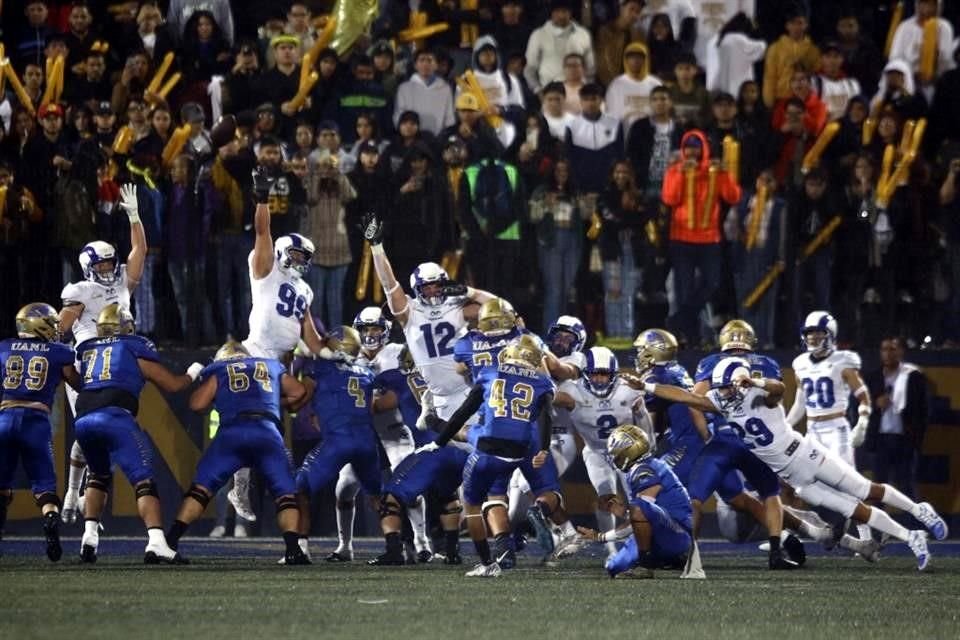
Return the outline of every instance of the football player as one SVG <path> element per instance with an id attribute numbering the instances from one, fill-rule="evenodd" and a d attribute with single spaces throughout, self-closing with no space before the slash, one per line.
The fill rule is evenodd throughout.
<path id="1" fill-rule="evenodd" d="M 61 522 L 51 439 L 50 412 L 60 380 L 66 380 L 72 387 L 79 388 L 80 382 L 74 363 L 74 349 L 59 342 L 59 318 L 55 309 L 46 303 L 31 303 L 21 308 L 16 315 L 17 338 L 0 342 L 0 376 L 2 383 L 0 409 L 0 536 L 5 524 L 8 506 L 13 498 L 13 481 L 18 459 L 22 460 L 37 506 L 41 510 L 47 557 L 52 561 L 57 562 L 62 554 L 59 532 Z"/>
<path id="2" fill-rule="evenodd" d="M 311 396 L 311 405 L 321 429 L 322 439 L 307 455 L 296 475 L 297 497 L 300 512 L 299 527 L 301 548 L 307 553 L 307 538 L 310 527 L 309 498 L 332 483 L 345 465 L 351 464 L 361 485 L 375 505 L 381 494 L 380 458 L 377 438 L 372 423 L 374 376 L 370 369 L 356 363 L 361 349 L 360 335 L 352 326 L 341 326 L 326 338 L 327 347 L 320 350 L 317 359 L 308 362 L 304 369 L 304 382 Z"/>
<path id="3" fill-rule="evenodd" d="M 624 474 L 628 505 L 624 504 L 618 496 L 612 496 L 607 509 L 619 517 L 628 518 L 629 524 L 621 528 L 600 532 L 580 527 L 580 533 L 589 539 L 602 542 L 625 539 L 625 544 L 607 562 L 605 566 L 611 578 L 626 577 L 652 578 L 654 569 L 664 568 L 679 569 L 683 567 L 692 541 L 692 509 L 687 492 L 669 466 L 661 460 L 651 455 L 650 442 L 645 432 L 635 425 L 620 425 L 610 435 L 607 441 L 608 451 L 615 467 Z M 631 571 L 636 566 L 640 571 Z"/>
<path id="4" fill-rule="evenodd" d="M 153 448 L 149 439 L 136 422 L 140 393 L 146 381 L 150 381 L 166 392 L 175 393 L 189 386 L 204 368 L 198 363 L 192 363 L 185 374 L 175 375 L 162 365 L 152 342 L 134 334 L 134 322 L 130 313 L 115 303 L 103 309 L 97 317 L 97 336 L 78 345 L 77 351 L 81 364 L 82 387 L 77 400 L 76 438 L 85 454 L 89 470 L 85 490 L 85 530 L 81 540 L 81 560 L 86 563 L 96 562 L 99 540 L 99 521 L 111 486 L 113 465 L 119 466 L 128 480 L 134 485 L 139 513 L 147 529 L 148 537 L 144 560 L 148 564 L 181 562 L 179 555 L 167 545 L 163 534 L 160 503 L 152 468 Z"/>
<path id="5" fill-rule="evenodd" d="M 927 547 L 927 532 L 920 530 L 909 531 L 881 510 L 864 504 L 864 500 L 875 500 L 908 512 L 924 524 L 937 540 L 947 537 L 947 525 L 928 503 L 915 503 L 890 485 L 872 483 L 814 439 L 797 433 L 786 422 L 781 400 L 786 387 L 781 381 L 764 377 L 751 377 L 750 362 L 740 357 L 729 357 L 718 362 L 711 376 L 711 387 L 706 396 L 699 396 L 673 386 L 644 383 L 645 391 L 667 400 L 684 403 L 704 411 L 722 413 L 728 425 L 753 453 L 796 490 L 798 495 L 811 505 L 825 507 L 907 543 L 917 559 L 918 570 L 924 570 L 928 565 L 930 556 Z"/>
<path id="6" fill-rule="evenodd" d="M 285 361 L 301 339 L 309 351 L 315 354 L 324 346 L 309 310 L 314 294 L 304 279 L 310 268 L 315 245 L 307 238 L 299 234 L 290 234 L 279 237 L 274 243 L 270 230 L 271 216 L 268 202 L 275 178 L 265 167 L 258 167 L 252 171 L 253 192 L 256 202 L 254 221 L 255 238 L 254 247 L 248 258 L 252 305 L 249 317 L 249 334 L 242 344 L 251 356 Z M 234 475 L 234 486 L 227 496 L 241 518 L 251 521 L 256 519 L 249 500 L 250 469 L 244 467 Z"/>
<path id="7" fill-rule="evenodd" d="M 378 307 L 365 307 L 354 319 L 353 326 L 360 335 L 361 351 L 356 363 L 369 367 L 378 378 L 387 371 L 398 370 L 400 366 L 399 356 L 405 345 L 389 342 L 392 323 L 384 317 L 382 310 Z M 379 398 L 374 397 L 374 426 L 392 470 L 416 448 L 410 427 L 415 427 L 415 422 L 421 406 L 416 402 L 416 411 L 413 415 L 414 422 L 405 424 L 404 418 L 398 410 L 396 401 L 390 406 L 378 402 Z M 340 472 L 336 487 L 338 540 L 338 547 L 324 559 L 331 562 L 351 561 L 353 556 L 352 533 L 355 512 L 355 498 L 361 486 L 351 466 L 347 465 Z M 420 562 L 429 562 L 433 556 L 430 541 L 426 533 L 425 520 L 425 504 L 420 497 L 413 508 L 408 509 L 407 514 L 413 531 L 416 560 Z M 379 381 L 377 385 L 378 395 L 382 385 Z"/>
<path id="8" fill-rule="evenodd" d="M 468 529 L 481 562 L 465 575 L 472 577 L 494 577 L 500 575 L 502 566 L 492 559 L 487 537 L 487 528 L 499 546 L 512 550 L 510 529 L 504 504 L 494 505 L 488 500 L 497 485 L 504 490 L 513 472 L 526 461 L 535 469 L 543 466 L 549 458 L 551 410 L 555 387 L 548 375 L 541 371 L 544 356 L 537 339 L 524 334 L 502 350 L 497 365 L 482 369 L 465 402 L 456 410 L 448 423 L 441 426 L 439 437 L 433 442 L 418 448 L 417 452 L 434 451 L 447 444 L 482 406 L 482 422 L 472 429 L 470 434 L 476 448 L 467 460 L 463 474 L 463 490 Z M 536 445 L 532 446 L 534 425 L 539 420 L 539 434 Z M 492 505 L 504 508 L 490 512 Z"/>
<path id="9" fill-rule="evenodd" d="M 59 315 L 61 335 L 73 334 L 75 345 L 97 336 L 96 322 L 99 314 L 108 305 L 116 303 L 123 309 L 129 311 L 131 295 L 142 277 L 147 250 L 145 233 L 140 219 L 135 184 L 126 184 L 121 187 L 120 207 L 129 218 L 131 249 L 125 264 L 120 263 L 114 246 L 104 241 L 96 241 L 86 244 L 80 252 L 79 261 L 85 280 L 67 284 L 61 292 L 62 308 Z M 63 502 L 63 521 L 70 524 L 77 520 L 80 488 L 86 464 L 81 447 L 74 441 L 71 450 L 67 487 Z M 71 388 L 67 388 L 67 400 L 75 414 L 76 392 Z"/>
<path id="10" fill-rule="evenodd" d="M 596 515 L 599 527 L 604 530 L 614 529 L 616 518 L 607 508 L 611 497 L 618 493 L 618 471 L 612 466 L 607 450 L 607 440 L 611 432 L 620 424 L 637 424 L 647 431 L 649 440 L 653 442 L 652 425 L 643 400 L 643 391 L 634 389 L 620 377 L 618 361 L 613 352 L 605 347 L 591 347 L 586 353 L 581 377 L 575 381 L 566 381 L 560 385 L 554 403 L 556 407 L 568 410 L 574 427 L 584 441 L 582 456 L 591 482 L 598 496 Z M 611 541 L 606 544 L 610 556 L 616 552 L 616 545 Z"/>
<path id="11" fill-rule="evenodd" d="M 277 519 L 286 547 L 284 561 L 286 565 L 309 564 L 309 560 L 298 545 L 298 514 L 291 458 L 283 442 L 280 406 L 295 407 L 305 399 L 306 389 L 296 378 L 286 373 L 284 365 L 276 360 L 252 357 L 243 346 L 229 341 L 217 351 L 213 362 L 200 373 L 202 382 L 190 396 L 190 409 L 204 413 L 213 405 L 219 415 L 219 427 L 216 435 L 200 459 L 194 479 L 166 536 L 170 549 L 178 550 L 179 541 L 191 523 L 201 517 L 211 499 L 239 467 L 257 468 L 266 479 L 275 501 Z"/>

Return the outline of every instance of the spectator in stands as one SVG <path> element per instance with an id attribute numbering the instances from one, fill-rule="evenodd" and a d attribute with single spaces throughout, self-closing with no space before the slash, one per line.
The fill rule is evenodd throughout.
<path id="1" fill-rule="evenodd" d="M 928 81 L 932 83 L 944 73 L 955 67 L 953 52 L 955 44 L 953 27 L 948 20 L 938 17 L 938 0 L 915 0 L 915 15 L 902 21 L 897 28 L 890 49 L 889 60 L 901 60 L 906 62 L 910 73 L 915 74 L 916 78 L 921 81 L 921 85 L 927 85 L 927 81 L 922 80 L 920 73 L 920 56 L 926 20 L 933 20 L 937 22 L 937 42 L 936 61 L 933 78 Z"/>
<path id="2" fill-rule="evenodd" d="M 860 33 L 860 19 L 856 11 L 856 5 L 844 3 L 841 7 L 841 12 L 836 25 L 836 34 L 841 51 L 844 57 L 844 68 L 849 76 L 857 79 L 865 95 L 873 95 L 877 88 L 884 62 L 884 57 L 876 43 L 868 37 Z"/>
<path id="3" fill-rule="evenodd" d="M 782 117 L 778 119 L 774 139 L 779 142 L 773 146 L 778 150 L 775 163 L 774 173 L 780 185 L 785 187 L 796 188 L 800 187 L 802 159 L 806 152 L 814 141 L 804 121 L 806 111 L 802 100 L 796 97 L 792 97 L 783 102 Z"/>
<path id="4" fill-rule="evenodd" d="M 373 63 L 376 81 L 382 86 L 391 104 L 395 100 L 400 78 L 395 69 L 396 55 L 392 44 L 387 40 L 379 40 L 371 46 L 367 53 Z"/>
<path id="5" fill-rule="evenodd" d="M 168 6 L 167 21 L 171 28 L 174 36 L 178 41 L 184 37 L 187 23 L 195 11 L 202 10 L 209 11 L 214 17 L 215 22 L 220 26 L 228 42 L 232 47 L 234 35 L 234 21 L 229 0 L 171 0 Z"/>
<path id="6" fill-rule="evenodd" d="M 574 115 L 578 115 L 581 111 L 581 107 L 579 99 L 579 92 L 586 82 L 584 67 L 584 57 L 578 53 L 571 53 L 564 57 L 564 74 L 563 85 L 565 90 L 564 111 L 569 114 Z"/>
<path id="7" fill-rule="evenodd" d="M 354 129 L 355 133 L 355 140 L 347 152 L 349 159 L 347 163 L 349 167 L 340 169 L 342 173 L 349 174 L 356 165 L 359 155 L 360 148 L 368 143 L 372 144 L 378 148 L 385 147 L 386 143 L 382 141 L 379 132 L 379 126 L 375 114 L 368 112 L 362 112 L 357 115 Z"/>
<path id="8" fill-rule="evenodd" d="M 639 277 L 637 262 L 641 257 L 638 250 L 643 225 L 645 221 L 643 197 L 635 182 L 631 166 L 628 160 L 619 160 L 614 163 L 609 182 L 598 203 L 603 223 L 598 241 L 603 269 L 605 336 L 615 338 L 628 339 L 635 336 L 634 323 L 634 303 Z"/>
<path id="9" fill-rule="evenodd" d="M 641 25 L 647 30 L 648 40 L 653 39 L 654 24 L 660 16 L 664 16 L 668 21 L 672 35 L 678 44 L 678 52 L 693 53 L 697 34 L 697 15 L 690 0 L 661 0 L 657 2 L 646 3 L 641 16 Z"/>
<path id="10" fill-rule="evenodd" d="M 803 177 L 803 189 L 795 203 L 791 218 L 793 222 L 787 236 L 796 249 L 790 255 L 797 255 L 802 248 L 811 243 L 829 222 L 838 215 L 842 215 L 841 206 L 830 184 L 828 174 L 819 168 L 814 168 Z M 799 311 L 807 309 L 832 309 L 832 278 L 836 239 L 832 238 L 799 265 L 794 280 L 793 309 Z"/>
<path id="11" fill-rule="evenodd" d="M 84 59 L 82 67 L 82 74 L 65 83 L 64 93 L 62 97 L 63 101 L 72 105 L 84 104 L 89 108 L 93 108 L 103 101 L 110 101 L 112 93 L 112 84 L 106 73 L 106 63 L 103 53 L 98 51 L 89 51 Z"/>
<path id="12" fill-rule="evenodd" d="M 810 74 L 819 67 L 820 55 L 819 50 L 807 34 L 808 22 L 806 10 L 798 3 L 787 9 L 784 15 L 786 32 L 767 49 L 764 61 L 763 90 L 763 101 L 771 109 L 777 101 L 788 98 L 792 92 L 791 82 L 797 66 Z"/>
<path id="13" fill-rule="evenodd" d="M 841 119 L 846 112 L 850 100 L 862 93 L 859 81 L 855 78 L 848 77 L 843 68 L 844 59 L 839 44 L 835 42 L 827 42 L 822 51 L 820 73 L 813 77 L 814 89 L 816 93 L 827 106 L 829 122 Z"/>
<path id="14" fill-rule="evenodd" d="M 17 39 L 16 55 L 18 59 L 32 62 L 39 66 L 42 62 L 42 54 L 46 46 L 48 37 L 54 33 L 53 29 L 47 25 L 48 11 L 47 3 L 42 0 L 27 0 L 23 10 L 26 18 L 26 24 Z"/>
<path id="15" fill-rule="evenodd" d="M 163 17 L 155 3 L 143 2 L 138 9 L 135 22 L 129 25 L 122 38 L 120 51 L 124 58 L 143 50 L 156 67 L 168 52 L 174 51 L 175 46 L 174 37 L 169 30 L 168 25 L 163 23 Z"/>
<path id="16" fill-rule="evenodd" d="M 95 128 L 94 137 L 98 143 L 102 148 L 109 149 L 108 153 L 112 153 L 111 146 L 116 135 L 116 116 L 113 111 L 109 102 L 101 102 L 93 113 L 93 117 Z"/>
<path id="17" fill-rule="evenodd" d="M 684 128 L 703 128 L 706 124 L 709 115 L 710 105 L 710 97 L 706 89 L 697 80 L 698 69 L 697 60 L 692 54 L 684 53 L 677 57 L 674 68 L 674 75 L 677 81 L 671 88 L 671 97 L 677 122 Z"/>
<path id="18" fill-rule="evenodd" d="M 605 102 L 606 114 L 620 120 L 624 131 L 629 130 L 630 125 L 639 118 L 650 116 L 650 94 L 652 89 L 662 84 L 659 78 L 649 74 L 649 54 L 646 46 L 638 41 L 628 45 L 624 53 L 623 62 L 624 73 L 615 78 L 607 89 Z"/>
<path id="19" fill-rule="evenodd" d="M 503 53 L 508 57 L 513 54 L 522 54 L 526 49 L 530 35 L 531 29 L 524 15 L 524 6 L 522 0 L 505 0 L 500 6 L 500 13 L 493 27 L 493 34 Z"/>
<path id="20" fill-rule="evenodd" d="M 583 87 L 580 91 L 580 97 L 583 110 L 568 127 L 565 141 L 566 155 L 570 160 L 572 172 L 577 178 L 579 188 L 586 194 L 598 195 L 604 191 L 614 162 L 622 157 L 624 148 L 622 128 L 618 119 L 602 111 L 603 96 L 602 88 L 595 82 Z"/>
<path id="21" fill-rule="evenodd" d="M 391 115 L 389 102 L 384 87 L 376 81 L 372 59 L 363 54 L 353 56 L 351 63 L 352 78 L 339 82 L 340 88 L 326 106 L 326 117 L 337 122 L 344 141 L 349 144 L 354 142 L 356 138 L 355 124 L 359 115 L 364 112 L 376 117 L 378 130 L 385 131 L 391 127 Z"/>
<path id="22" fill-rule="evenodd" d="M 69 31 L 63 35 L 69 54 L 65 61 L 65 77 L 79 74 L 81 69 L 80 65 L 83 61 L 86 54 L 90 49 L 95 39 L 95 32 L 91 28 L 93 20 L 91 12 L 88 6 L 82 3 L 76 3 L 71 6 L 69 14 Z"/>
<path id="23" fill-rule="evenodd" d="M 591 35 L 588 31 L 573 21 L 569 0 L 550 0 L 550 19 L 543 25 L 531 33 L 526 50 L 527 65 L 524 72 L 530 88 L 536 93 L 549 82 L 563 80 L 563 64 L 568 54 L 577 53 L 583 56 L 586 79 L 592 79 L 595 72 L 594 54 Z"/>
<path id="24" fill-rule="evenodd" d="M 266 170 L 274 179 L 268 203 L 271 217 L 271 232 L 274 238 L 296 232 L 302 227 L 301 218 L 304 214 L 303 208 L 306 204 L 306 194 L 300 180 L 283 166 L 283 158 L 280 141 L 273 137 L 266 137 L 261 140 L 257 153 L 258 166 Z"/>
<path id="25" fill-rule="evenodd" d="M 702 307 L 709 302 L 719 287 L 723 272 L 720 220 L 721 206 L 739 203 L 741 188 L 711 157 L 712 152 L 702 131 L 694 129 L 684 134 L 681 143 L 681 158 L 668 168 L 663 183 L 662 200 L 671 210 L 670 237 L 670 256 L 673 269 L 677 310 L 669 322 L 692 345 L 699 344 L 702 338 L 712 340 L 712 336 L 701 335 L 699 326 Z M 690 172 L 694 177 L 693 194 L 687 192 L 687 176 Z M 710 189 L 710 182 L 714 182 L 714 189 Z"/>
<path id="26" fill-rule="evenodd" d="M 435 53 L 428 49 L 421 49 L 416 54 L 414 61 L 415 72 L 407 81 L 399 84 L 394 111 L 394 124 L 398 126 L 401 114 L 408 111 L 416 112 L 420 119 L 419 125 L 421 129 L 435 135 L 454 124 L 454 112 L 453 95 L 449 85 L 437 75 L 437 63 Z"/>
<path id="27" fill-rule="evenodd" d="M 650 98 L 650 116 L 637 119 L 630 128 L 627 138 L 627 154 L 635 174 L 636 186 L 644 196 L 645 205 L 652 209 L 659 204 L 663 178 L 674 154 L 678 151 L 683 130 L 672 116 L 672 104 L 669 88 L 661 85 L 652 90 Z"/>
<path id="28" fill-rule="evenodd" d="M 551 82 L 544 87 L 542 93 L 542 114 L 549 128 L 549 132 L 554 139 L 561 141 L 565 140 L 567 128 L 576 116 L 564 110 L 566 91 L 562 82 Z"/>
<path id="29" fill-rule="evenodd" d="M 295 36 L 281 35 L 273 38 L 270 43 L 275 55 L 276 67 L 260 73 L 256 87 L 256 93 L 260 102 L 268 102 L 279 108 L 280 114 L 277 123 L 277 132 L 282 137 L 288 137 L 295 129 L 295 119 L 299 110 L 290 102 L 298 92 L 300 72 L 298 50 L 299 44 Z M 307 114 L 311 113 L 310 107 L 302 107 Z"/>
<path id="30" fill-rule="evenodd" d="M 915 119 L 926 115 L 928 104 L 923 94 L 915 89 L 914 77 L 906 60 L 892 59 L 884 68 L 884 72 L 879 84 L 877 93 L 871 101 L 871 113 L 880 113 L 889 107 L 897 112 L 900 117 L 906 119 Z"/>
<path id="31" fill-rule="evenodd" d="M 650 63 L 650 72 L 655 76 L 669 82 L 673 80 L 673 74 L 675 61 L 682 52 L 681 46 L 677 40 L 671 26 L 669 17 L 665 14 L 658 14 L 653 17 L 648 31 L 649 35 L 647 45 L 649 49 Z"/>
<path id="32" fill-rule="evenodd" d="M 463 93 L 456 98 L 457 123 L 449 127 L 441 133 L 440 138 L 446 140 L 452 135 L 462 139 L 468 151 L 468 161 L 473 162 L 485 157 L 500 158 L 504 151 L 504 145 L 498 131 L 493 128 L 481 112 L 479 101 L 472 93 Z"/>
<path id="33" fill-rule="evenodd" d="M 377 145 L 369 141 L 361 144 L 357 151 L 358 160 L 354 169 L 347 175 L 357 197 L 346 205 L 345 223 L 350 253 L 354 257 L 348 269 L 345 279 L 348 292 L 355 285 L 357 278 L 363 249 L 362 222 L 366 214 L 374 212 L 380 220 L 388 220 L 393 203 L 394 195 L 391 189 L 392 175 L 388 162 L 384 161 Z M 364 300 L 357 301 L 354 295 L 347 295 L 347 317 L 352 317 L 364 306 L 373 301 L 373 289 L 376 285 L 375 278 L 371 278 L 371 285 Z"/>
<path id="34" fill-rule="evenodd" d="M 731 94 L 717 93 L 712 100 L 712 116 L 710 126 L 705 130 L 712 149 L 721 149 L 725 138 L 730 135 L 740 146 L 739 175 L 733 177 L 742 185 L 753 185 L 761 170 L 769 166 L 772 160 L 767 144 L 761 142 L 767 137 L 769 129 L 767 123 L 763 122 L 759 133 L 750 120 L 740 119 L 736 102 Z"/>
<path id="35" fill-rule="evenodd" d="M 224 75 L 227 71 L 231 55 L 230 46 L 225 35 L 210 11 L 198 10 L 191 15 L 185 26 L 181 48 L 181 67 L 184 78 L 184 84 L 199 83 L 203 92 L 212 75 Z"/>
<path id="36" fill-rule="evenodd" d="M 232 113 L 254 108 L 258 105 L 256 92 L 260 79 L 260 65 L 257 47 L 252 42 L 246 41 L 241 43 L 234 57 L 233 66 L 226 76 L 223 100 L 223 106 L 225 110 Z"/>
<path id="37" fill-rule="evenodd" d="M 642 40 L 638 20 L 643 4 L 642 0 L 622 0 L 619 5 L 619 12 L 617 17 L 603 25 L 598 30 L 594 48 L 596 61 L 596 80 L 604 86 L 609 86 L 615 77 L 619 76 L 623 67 L 623 55 L 628 44 Z"/>
<path id="38" fill-rule="evenodd" d="M 407 153 L 416 141 L 425 139 L 420 130 L 420 118 L 417 112 L 411 110 L 400 113 L 396 128 L 396 134 L 384 151 L 383 160 L 392 174 L 400 168 Z"/>
<path id="39" fill-rule="evenodd" d="M 149 81 L 150 62 L 145 52 L 141 51 L 132 53 L 127 57 L 125 65 L 120 76 L 120 81 L 114 84 L 111 99 L 112 108 L 118 115 L 126 112 L 128 102 L 133 95 L 142 97 Z"/>
<path id="40" fill-rule="evenodd" d="M 343 324 L 345 319 L 343 310 L 346 274 L 353 257 L 351 253 L 346 224 L 346 207 L 357 195 L 348 178 L 338 170 L 333 156 L 327 150 L 323 150 L 315 165 L 306 171 L 305 184 L 307 211 L 297 230 L 313 240 L 315 244 L 312 265 L 307 277 L 314 294 L 312 313 L 325 319 L 325 326 L 333 327 Z"/>
<path id="41" fill-rule="evenodd" d="M 482 36 L 475 41 L 471 63 L 471 67 L 479 85 L 483 89 L 487 102 L 497 115 L 508 119 L 515 127 L 523 124 L 525 104 L 522 87 L 518 79 L 501 67 L 501 59 L 496 40 L 489 36 Z"/>
<path id="42" fill-rule="evenodd" d="M 874 453 L 873 476 L 874 482 L 891 483 L 909 496 L 916 496 L 916 465 L 922 449 L 928 422 L 928 393 L 926 377 L 920 368 L 915 365 L 904 361 L 904 343 L 902 338 L 890 336 L 883 339 L 880 345 L 881 367 L 866 374 L 864 380 L 873 399 L 874 409 L 869 422 L 866 449 Z"/>
<path id="43" fill-rule="evenodd" d="M 741 11 L 735 15 L 721 28 L 715 40 L 708 41 L 705 57 L 700 60 L 706 67 L 706 86 L 708 90 L 725 92 L 736 95 L 744 81 L 753 81 L 755 63 L 764 57 L 767 46 L 765 41 L 755 38 L 755 28 L 749 17 Z"/>

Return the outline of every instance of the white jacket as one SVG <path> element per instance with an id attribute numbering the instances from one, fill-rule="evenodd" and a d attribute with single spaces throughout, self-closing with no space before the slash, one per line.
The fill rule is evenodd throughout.
<path id="1" fill-rule="evenodd" d="M 531 90 L 537 92 L 548 83 L 554 81 L 563 81 L 563 58 L 570 53 L 578 53 L 584 57 L 585 65 L 585 73 L 588 79 L 592 80 L 595 72 L 595 61 L 590 32 L 572 21 L 565 29 L 558 29 L 548 20 L 544 25 L 532 32 L 528 41 L 526 53 L 527 65 L 523 72 Z"/>

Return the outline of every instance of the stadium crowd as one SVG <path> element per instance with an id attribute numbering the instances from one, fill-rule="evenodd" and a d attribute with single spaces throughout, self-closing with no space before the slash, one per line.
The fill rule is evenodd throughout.
<path id="1" fill-rule="evenodd" d="M 15 310 L 32 299 L 58 300 L 63 283 L 82 279 L 76 254 L 89 240 L 104 239 L 129 252 L 128 218 L 118 214 L 119 184 L 134 182 L 150 251 L 134 301 L 139 333 L 199 345 L 245 336 L 250 297 L 246 260 L 254 241 L 250 170 L 266 166 L 277 178 L 270 201 L 273 237 L 300 231 L 317 245 L 308 281 L 315 293 L 312 313 L 327 326 L 339 325 L 378 298 L 359 222 L 370 211 L 386 222 L 384 244 L 399 275 L 433 259 L 475 287 L 497 291 L 514 303 L 531 328 L 545 328 L 561 313 L 575 313 L 605 338 L 632 338 L 641 326 L 667 326 L 689 345 L 713 343 L 716 330 L 730 316 L 744 317 L 756 327 L 760 347 L 796 343 L 796 320 L 812 308 L 834 309 L 847 341 L 873 344 L 891 332 L 950 348 L 960 340 L 960 141 L 957 3 L 715 0 L 549 0 L 362 1 L 229 2 L 225 0 L 108 3 L 24 0 L 3 3 L 4 82 L 0 105 L 0 335 L 12 335 Z M 353 18 L 338 24 L 317 19 L 330 13 Z M 237 127 L 216 126 L 229 113 Z"/>

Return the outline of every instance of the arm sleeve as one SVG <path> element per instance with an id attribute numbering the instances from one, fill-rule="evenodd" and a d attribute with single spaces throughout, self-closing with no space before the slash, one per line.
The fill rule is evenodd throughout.
<path id="1" fill-rule="evenodd" d="M 539 451 L 549 451 L 552 434 L 552 426 L 553 402 L 554 394 L 551 393 L 544 396 L 543 405 L 540 412 L 539 419 L 539 440 L 540 446 Z"/>
<path id="2" fill-rule="evenodd" d="M 441 446 L 447 444 L 466 422 L 480 407 L 483 401 L 484 389 L 482 385 L 477 384 L 473 386 L 467 398 L 455 412 L 438 437 L 435 443 Z"/>

